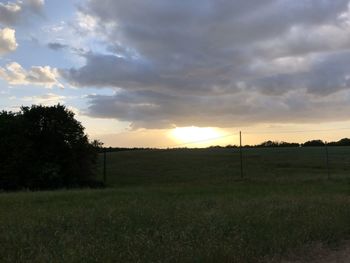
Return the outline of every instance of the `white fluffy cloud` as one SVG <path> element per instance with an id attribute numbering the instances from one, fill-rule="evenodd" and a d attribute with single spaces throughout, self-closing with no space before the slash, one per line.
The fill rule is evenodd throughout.
<path id="1" fill-rule="evenodd" d="M 13 51 L 16 50 L 16 49 L 18 45 L 16 41 L 15 32 L 15 30 L 8 28 L 2 28 L 4 29 L 0 29 L 0 55 L 4 55 L 5 54 Z"/>
<path id="2" fill-rule="evenodd" d="M 63 89 L 63 85 L 58 81 L 59 76 L 59 72 L 56 68 L 52 68 L 49 66 L 32 66 L 29 70 L 25 70 L 21 65 L 15 62 L 9 64 L 4 68 L 0 67 L 0 78 L 2 78 L 12 85 L 28 85 L 30 84 L 35 85 L 44 86 L 51 89 L 54 85 Z"/>
<path id="3" fill-rule="evenodd" d="M 227 126 L 245 123 L 288 121 L 300 122 L 321 120 L 321 116 L 326 116 L 325 109 L 344 120 L 345 115 L 333 113 L 341 110 L 348 111 L 349 96 L 335 100 L 336 94 L 347 94 L 350 89 L 350 21 L 349 0 L 306 0 L 300 1 L 278 0 L 253 1 L 225 0 L 183 1 L 154 0 L 151 5 L 148 1 L 88 0 L 80 9 L 81 17 L 89 17 L 87 27 L 102 34 L 101 42 L 109 53 L 88 52 L 84 56 L 86 62 L 84 66 L 63 71 L 63 76 L 75 86 L 111 87 L 117 91 L 116 96 L 96 96 L 90 98 L 90 114 L 132 122 L 134 127 L 168 127 L 172 125 L 208 125 Z M 326 99 L 321 104 L 320 97 Z"/>

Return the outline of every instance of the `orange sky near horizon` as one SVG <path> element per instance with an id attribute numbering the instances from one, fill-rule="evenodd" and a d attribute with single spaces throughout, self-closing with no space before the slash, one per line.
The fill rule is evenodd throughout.
<path id="1" fill-rule="evenodd" d="M 113 133 L 96 133 L 92 130 L 86 129 L 87 133 L 89 133 L 91 138 L 100 140 L 108 147 L 140 147 L 165 148 L 188 147 L 188 148 L 205 147 L 216 145 L 224 146 L 229 145 L 239 145 L 239 131 L 242 130 L 242 145 L 254 145 L 268 140 L 292 142 L 302 143 L 309 140 L 318 139 L 325 141 L 337 141 L 346 137 L 350 137 L 350 122 L 334 122 L 336 123 L 312 124 L 284 124 L 274 125 L 263 124 L 254 126 L 237 128 L 221 128 L 207 127 L 203 128 L 193 127 L 188 127 L 169 129 L 151 129 L 129 130 Z"/>

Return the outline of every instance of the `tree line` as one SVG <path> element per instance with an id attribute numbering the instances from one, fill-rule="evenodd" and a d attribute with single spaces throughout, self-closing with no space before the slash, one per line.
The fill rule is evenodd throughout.
<path id="1" fill-rule="evenodd" d="M 292 143 L 280 141 L 273 141 L 269 140 L 257 145 L 253 146 L 254 147 L 310 147 L 325 146 L 327 143 L 327 146 L 350 146 L 350 139 L 346 138 L 341 139 L 341 140 L 333 142 L 326 142 L 319 139 L 315 140 L 310 140 L 300 144 L 301 143 Z"/>
<path id="2" fill-rule="evenodd" d="M 340 140 L 333 142 L 325 142 L 319 139 L 314 140 L 310 140 L 303 143 L 288 142 L 282 141 L 276 141 L 268 140 L 256 145 L 245 145 L 241 147 L 248 148 L 257 148 L 280 147 L 312 147 L 325 146 L 327 143 L 327 146 L 350 146 L 350 138 L 344 138 Z M 141 147 L 129 147 L 131 148 L 123 147 L 108 147 L 104 148 L 101 148 L 101 153 L 102 151 L 109 152 L 134 151 L 155 150 L 153 151 L 160 150 L 171 150 L 188 149 L 192 148 L 184 147 L 170 148 L 164 149 L 145 147 L 147 148 Z M 208 149 L 233 148 L 240 148 L 236 145 L 229 145 L 223 146 L 217 145 L 206 147 Z"/>

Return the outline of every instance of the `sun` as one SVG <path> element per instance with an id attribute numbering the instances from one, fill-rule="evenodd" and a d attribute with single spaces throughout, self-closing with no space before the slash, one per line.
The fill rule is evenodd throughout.
<path id="1" fill-rule="evenodd" d="M 172 136 L 177 142 L 182 143 L 197 143 L 209 141 L 214 140 L 220 137 L 221 135 L 219 131 L 217 129 L 209 127 L 199 127 L 192 126 L 188 127 L 178 127 L 172 130 L 171 133 Z"/>

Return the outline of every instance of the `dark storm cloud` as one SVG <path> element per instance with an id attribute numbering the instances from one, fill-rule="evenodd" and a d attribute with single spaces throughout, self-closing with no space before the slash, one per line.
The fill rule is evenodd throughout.
<path id="1" fill-rule="evenodd" d="M 298 107 L 297 114 L 288 115 L 294 106 L 289 97 L 295 92 L 309 96 L 294 97 L 303 103 L 318 107 L 315 98 L 319 96 L 329 97 L 333 93 L 345 91 L 349 88 L 350 56 L 350 13 L 348 9 L 349 0 L 303 0 L 299 1 L 279 0 L 264 0 L 240 1 L 236 0 L 172 1 L 157 0 L 141 1 L 90 0 L 80 8 L 81 12 L 96 20 L 96 25 L 100 25 L 99 32 L 104 34 L 106 49 L 110 54 L 89 53 L 85 54 L 86 63 L 83 67 L 67 70 L 61 73 L 68 81 L 77 86 L 111 87 L 119 90 L 116 96 L 91 98 L 90 114 L 111 117 L 132 122 L 135 127 L 160 127 L 172 125 L 195 125 L 228 126 L 240 123 L 254 123 L 262 121 L 304 121 L 306 111 L 313 114 L 308 115 L 309 120 L 318 119 L 318 114 L 309 107 Z"/>

